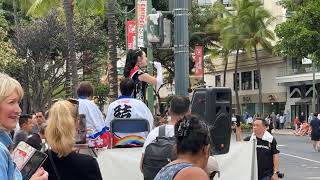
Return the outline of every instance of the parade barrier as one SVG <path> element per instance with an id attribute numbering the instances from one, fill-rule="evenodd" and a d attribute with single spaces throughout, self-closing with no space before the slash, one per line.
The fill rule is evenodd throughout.
<path id="1" fill-rule="evenodd" d="M 115 149 L 109 149 L 99 150 L 97 159 L 99 164 L 103 179 L 110 180 L 143 180 L 143 176 L 140 170 L 141 148 L 117 148 Z M 229 153 L 222 155 L 218 155 L 214 156 L 218 163 L 221 172 L 220 179 L 223 180 L 257 180 L 257 170 L 255 145 L 251 142 L 233 142 L 231 144 Z"/>

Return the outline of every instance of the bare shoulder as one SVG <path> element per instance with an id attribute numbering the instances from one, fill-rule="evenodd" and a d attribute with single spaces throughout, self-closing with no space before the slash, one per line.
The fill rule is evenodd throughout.
<path id="1" fill-rule="evenodd" d="M 189 167 L 191 168 L 186 168 L 182 170 L 175 176 L 174 180 L 209 180 L 208 174 L 202 169 L 198 167 Z"/>

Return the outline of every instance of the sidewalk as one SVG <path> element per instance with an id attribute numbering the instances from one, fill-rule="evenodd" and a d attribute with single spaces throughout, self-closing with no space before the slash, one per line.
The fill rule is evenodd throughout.
<path id="1" fill-rule="evenodd" d="M 281 129 L 279 130 L 275 130 L 273 134 L 282 135 L 294 135 L 294 130 L 292 129 Z"/>

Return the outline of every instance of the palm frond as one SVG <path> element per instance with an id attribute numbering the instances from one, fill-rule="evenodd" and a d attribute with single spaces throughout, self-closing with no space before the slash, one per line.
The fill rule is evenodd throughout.
<path id="1" fill-rule="evenodd" d="M 105 6 L 106 0 L 77 0 L 76 3 L 77 6 L 80 11 L 81 14 L 84 15 L 88 16 L 89 15 L 97 15 L 104 16 L 105 14 Z"/>
<path id="2" fill-rule="evenodd" d="M 57 7 L 61 4 L 59 0 L 35 0 L 30 8 L 27 13 L 27 15 L 32 15 L 30 16 L 38 17 L 43 16 L 48 14 L 52 8 L 56 8 Z"/>

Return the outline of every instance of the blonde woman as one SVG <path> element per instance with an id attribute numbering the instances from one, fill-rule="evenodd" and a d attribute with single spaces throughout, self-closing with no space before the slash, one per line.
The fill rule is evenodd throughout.
<path id="1" fill-rule="evenodd" d="M 1 179 L 8 180 L 22 180 L 22 176 L 20 172 L 17 168 L 10 155 L 9 150 L 13 143 L 11 138 L 9 135 L 10 131 L 14 130 L 19 119 L 20 113 L 21 115 L 21 110 L 19 106 L 20 101 L 22 98 L 24 93 L 22 88 L 19 82 L 7 75 L 0 72 L 0 175 Z M 29 180 L 44 180 L 48 179 L 48 173 L 41 167 Z"/>
<path id="2" fill-rule="evenodd" d="M 70 102 L 65 100 L 61 100 L 53 104 L 49 112 L 48 124 L 45 133 L 46 138 L 51 150 L 47 150 L 48 158 L 44 164 L 44 168 L 50 173 L 49 180 L 67 180 L 71 179 L 84 180 L 98 180 L 102 179 L 99 167 L 97 161 L 93 157 L 86 155 L 77 153 L 73 151 L 75 140 L 76 126 L 78 118 L 78 111 L 76 106 Z"/>

